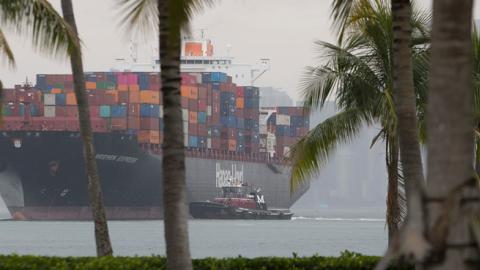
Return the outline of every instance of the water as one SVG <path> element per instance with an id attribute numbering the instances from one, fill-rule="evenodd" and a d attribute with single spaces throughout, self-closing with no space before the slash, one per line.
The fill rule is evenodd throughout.
<path id="1" fill-rule="evenodd" d="M 240 255 L 246 257 L 273 256 L 292 256 L 293 251 L 302 257 L 316 254 L 324 256 L 338 256 L 342 250 L 348 250 L 370 255 L 381 255 L 384 251 L 387 241 L 387 235 L 384 221 L 380 219 L 338 219 L 316 218 L 296 218 L 290 221 L 252 221 L 234 220 L 230 221 L 206 220 L 193 220 L 189 221 L 191 253 L 194 258 L 213 257 L 234 257 Z M 93 229 L 93 224 L 89 222 L 37 222 L 1 221 L 0 226 L 0 254 L 23 254 L 65 256 L 95 256 Z M 165 255 L 165 248 L 163 234 L 163 221 L 111 221 L 109 225 L 115 255 L 131 256 L 136 255 Z"/>

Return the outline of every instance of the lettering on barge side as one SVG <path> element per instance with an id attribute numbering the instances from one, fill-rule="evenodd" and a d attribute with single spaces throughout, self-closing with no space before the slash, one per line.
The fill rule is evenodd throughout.
<path id="1" fill-rule="evenodd" d="M 218 161 L 216 164 L 216 187 L 220 188 L 223 187 L 235 187 L 242 186 L 243 182 L 244 171 L 243 170 L 243 165 L 237 167 L 237 165 L 236 164 L 232 164 L 230 168 L 222 168 L 221 164 Z"/>
<path id="2" fill-rule="evenodd" d="M 127 163 L 133 164 L 133 163 L 137 162 L 138 158 L 131 157 L 127 156 L 116 155 L 102 154 L 96 154 L 96 156 L 95 158 L 99 160 L 112 161 Z"/>

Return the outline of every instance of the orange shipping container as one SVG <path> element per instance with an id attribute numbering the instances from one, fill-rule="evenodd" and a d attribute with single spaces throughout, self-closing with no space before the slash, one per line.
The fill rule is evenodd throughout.
<path id="1" fill-rule="evenodd" d="M 130 91 L 129 94 L 129 103 L 140 103 L 140 93 L 137 91 Z"/>
<path id="2" fill-rule="evenodd" d="M 159 131 L 149 130 L 139 130 L 137 136 L 139 144 L 140 143 L 146 143 L 159 144 L 160 142 L 160 133 Z"/>
<path id="3" fill-rule="evenodd" d="M 124 91 L 128 90 L 128 85 L 124 84 L 120 84 L 117 86 L 118 90 Z"/>
<path id="4" fill-rule="evenodd" d="M 118 92 L 115 90 L 109 90 L 105 91 L 106 95 L 112 96 L 115 103 L 118 103 Z"/>
<path id="5" fill-rule="evenodd" d="M 228 150 L 231 151 L 236 151 L 236 140 L 230 139 L 228 141 Z"/>
<path id="6" fill-rule="evenodd" d="M 185 85 L 181 85 L 181 96 L 183 97 L 187 97 L 187 99 L 190 95 L 190 91 L 189 87 Z"/>
<path id="7" fill-rule="evenodd" d="M 243 109 L 244 107 L 244 98 L 237 98 L 236 101 L 236 107 L 240 109 Z"/>
<path id="8" fill-rule="evenodd" d="M 189 86 L 190 90 L 190 93 L 189 98 L 194 99 L 198 99 L 198 87 L 196 86 Z"/>
<path id="9" fill-rule="evenodd" d="M 145 91 L 140 91 L 140 101 L 141 103 L 154 104 L 159 104 L 160 102 L 160 95 L 159 97 L 160 92 L 148 90 L 143 90 Z"/>
<path id="10" fill-rule="evenodd" d="M 198 116 L 197 112 L 191 111 L 189 113 L 189 122 L 193 124 L 199 123 L 198 122 Z"/>
<path id="11" fill-rule="evenodd" d="M 91 82 L 87 81 L 86 84 L 86 89 L 96 89 L 96 82 Z"/>
<path id="12" fill-rule="evenodd" d="M 140 90 L 139 85 L 135 85 L 137 84 L 133 85 L 129 85 L 129 90 L 134 91 L 139 91 Z"/>
<path id="13" fill-rule="evenodd" d="M 76 97 L 74 93 L 67 93 L 66 96 L 66 104 L 69 105 L 77 105 L 77 102 Z"/>
<path id="14" fill-rule="evenodd" d="M 62 93 L 62 89 L 57 88 L 53 88 L 51 91 L 52 94 L 58 94 Z"/>

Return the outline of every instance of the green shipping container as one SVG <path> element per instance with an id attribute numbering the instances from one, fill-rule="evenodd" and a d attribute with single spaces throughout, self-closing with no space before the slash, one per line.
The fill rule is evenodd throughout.
<path id="1" fill-rule="evenodd" d="M 102 105 L 101 107 L 100 105 L 100 117 L 107 118 L 109 118 L 111 115 L 111 111 L 110 106 L 106 105 Z"/>
<path id="2" fill-rule="evenodd" d="M 5 116 L 11 116 L 12 112 L 10 106 L 3 104 L 2 107 L 3 107 L 2 111 L 2 115 Z"/>

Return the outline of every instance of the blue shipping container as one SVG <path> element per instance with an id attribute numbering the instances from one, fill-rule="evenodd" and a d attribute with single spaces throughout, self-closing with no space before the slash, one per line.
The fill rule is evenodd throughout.
<path id="1" fill-rule="evenodd" d="M 246 128 L 245 127 L 245 119 L 239 118 L 237 120 L 237 128 L 242 129 Z"/>
<path id="2" fill-rule="evenodd" d="M 211 82 L 210 77 L 211 79 L 211 74 L 209 73 L 202 73 L 202 83 L 206 84 Z"/>
<path id="3" fill-rule="evenodd" d="M 188 146 L 191 147 L 198 147 L 198 137 L 196 136 L 189 136 Z"/>
<path id="4" fill-rule="evenodd" d="M 159 105 L 149 104 L 141 104 L 140 111 L 141 118 L 142 117 L 158 117 L 160 113 L 160 109 Z"/>
<path id="5" fill-rule="evenodd" d="M 206 123 L 207 117 L 207 116 L 206 112 L 198 112 L 198 123 L 202 123 L 202 124 Z"/>
<path id="6" fill-rule="evenodd" d="M 207 148 L 207 137 L 200 136 L 202 137 L 198 137 L 198 147 L 201 148 Z"/>
<path id="7" fill-rule="evenodd" d="M 109 118 L 111 115 L 111 109 L 109 105 L 101 105 L 100 108 L 100 117 Z"/>
<path id="8" fill-rule="evenodd" d="M 127 116 L 127 109 L 125 105 L 112 105 L 111 108 L 111 117 L 114 118 L 123 118 Z"/>
<path id="9" fill-rule="evenodd" d="M 40 112 L 38 106 L 34 104 L 31 104 L 30 106 L 30 110 L 31 116 L 40 116 Z"/>
<path id="10" fill-rule="evenodd" d="M 236 128 L 236 120 L 237 120 L 235 116 L 229 116 L 227 117 L 228 121 L 227 119 L 228 123 L 227 121 L 227 127 L 232 128 Z"/>
<path id="11" fill-rule="evenodd" d="M 55 104 L 58 105 L 66 105 L 66 95 L 64 94 L 55 94 Z"/>
<path id="12" fill-rule="evenodd" d="M 212 72 L 211 75 L 210 80 L 211 78 L 211 82 L 219 82 L 223 83 L 227 82 L 227 75 L 225 73 L 219 72 Z"/>

